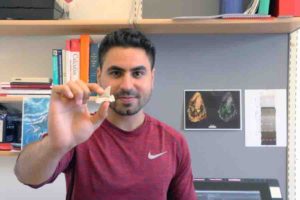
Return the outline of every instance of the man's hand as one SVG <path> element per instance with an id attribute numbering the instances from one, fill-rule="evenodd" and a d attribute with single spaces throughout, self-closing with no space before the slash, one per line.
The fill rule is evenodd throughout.
<path id="1" fill-rule="evenodd" d="M 95 92 L 100 95 L 105 91 L 97 84 L 87 84 L 79 80 L 77 81 L 71 81 L 64 85 L 60 85 L 52 87 L 52 92 L 48 116 L 48 127 L 49 141 L 51 146 L 55 151 L 62 152 L 66 152 L 68 151 L 77 145 L 87 140 L 92 134 L 100 125 L 106 117 L 109 104 L 109 102 L 104 102 L 95 114 L 91 115 L 88 110 L 87 103 L 91 92 Z"/>

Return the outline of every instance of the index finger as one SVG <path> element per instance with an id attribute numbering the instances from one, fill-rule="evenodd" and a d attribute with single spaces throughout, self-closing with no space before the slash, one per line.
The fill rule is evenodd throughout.
<path id="1" fill-rule="evenodd" d="M 101 87 L 96 83 L 88 83 L 87 85 L 91 92 L 94 92 L 100 95 L 104 93 L 104 89 Z"/>

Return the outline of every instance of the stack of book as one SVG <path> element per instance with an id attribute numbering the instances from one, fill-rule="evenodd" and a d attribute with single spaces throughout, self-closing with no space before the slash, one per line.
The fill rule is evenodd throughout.
<path id="1" fill-rule="evenodd" d="M 0 94 L 1 96 L 14 95 L 50 95 L 51 93 L 52 79 L 50 78 L 42 77 L 38 78 L 32 77 L 13 77 L 10 82 L 1 82 L 0 85 Z"/>
<path id="2" fill-rule="evenodd" d="M 99 43 L 94 43 L 91 38 L 89 34 L 81 34 L 80 38 L 66 39 L 66 45 L 65 49 L 52 49 L 52 71 L 53 85 L 57 85 L 66 83 L 71 80 L 81 80 L 87 83 L 97 83 L 96 76 L 98 64 L 98 57 Z"/>

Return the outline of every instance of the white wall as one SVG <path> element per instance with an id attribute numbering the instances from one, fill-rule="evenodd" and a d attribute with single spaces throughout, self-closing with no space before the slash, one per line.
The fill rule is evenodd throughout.
<path id="1" fill-rule="evenodd" d="M 64 46 L 66 37 L 64 36 L 56 37 L 38 36 L 10 37 L 2 36 L 0 38 L 0 82 L 5 81 L 9 81 L 12 76 L 42 76 L 51 77 L 51 52 L 52 48 L 63 48 Z M 21 199 L 25 200 L 44 199 L 42 200 L 65 199 L 65 182 L 64 177 L 62 174 L 55 183 L 48 185 L 36 190 L 24 185 L 18 181 L 13 172 L 14 165 L 17 156 L 9 157 L 0 156 L 0 200 L 17 200 Z"/>
<path id="2" fill-rule="evenodd" d="M 17 156 L 13 157 L 6 157 L 0 156 L 0 199 L 3 200 L 41 200 L 39 199 L 48 200 L 56 200 L 65 199 L 65 193 L 66 193 L 64 176 L 60 175 L 56 181 L 52 184 L 49 184 L 39 189 L 33 189 L 27 186 L 20 183 L 14 175 L 13 169 Z"/>

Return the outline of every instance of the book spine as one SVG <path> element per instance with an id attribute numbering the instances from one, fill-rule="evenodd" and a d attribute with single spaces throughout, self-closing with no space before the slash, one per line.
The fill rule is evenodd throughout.
<path id="1" fill-rule="evenodd" d="M 90 53 L 89 76 L 89 82 L 92 83 L 97 83 L 97 69 L 99 66 L 99 48 L 100 44 L 98 43 L 91 43 L 90 46 Z"/>
<path id="2" fill-rule="evenodd" d="M 65 84 L 66 83 L 71 80 L 71 42 L 68 38 L 66 41 L 65 58 L 66 65 L 65 63 L 66 68 L 65 73 L 66 71 L 66 80 Z"/>
<path id="3" fill-rule="evenodd" d="M 89 64 L 90 46 L 90 40 L 91 42 L 90 36 L 85 34 L 86 35 L 80 35 L 80 78 L 83 82 L 88 83 L 89 79 Z"/>
<path id="4" fill-rule="evenodd" d="M 62 53 L 62 49 L 57 49 L 57 58 L 58 72 L 59 78 L 58 76 L 59 80 L 59 84 L 63 84 L 63 60 L 62 55 L 63 57 Z"/>
<path id="5" fill-rule="evenodd" d="M 79 80 L 80 78 L 80 40 L 78 39 L 71 39 L 71 49 L 70 53 L 71 67 L 71 80 Z"/>
<path id="6" fill-rule="evenodd" d="M 294 14 L 295 17 L 299 17 L 300 15 L 300 0 L 295 0 L 295 4 L 294 9 L 295 9 Z"/>
<path id="7" fill-rule="evenodd" d="M 5 134 L 5 118 L 2 118 L 0 115 L 0 142 L 3 142 L 3 138 Z"/>
<path id="8" fill-rule="evenodd" d="M 58 74 L 59 76 L 58 66 L 58 62 L 57 49 L 53 49 L 52 52 L 52 73 L 53 85 L 58 85 L 59 83 L 59 79 Z"/>
<path id="9" fill-rule="evenodd" d="M 62 68 L 63 68 L 62 72 L 63 76 L 62 80 L 62 84 L 65 84 L 67 82 L 67 78 L 66 65 L 66 51 L 64 48 L 62 51 Z"/>
<path id="10" fill-rule="evenodd" d="M 260 0 L 259 3 L 258 14 L 267 15 L 269 14 L 270 0 Z"/>

